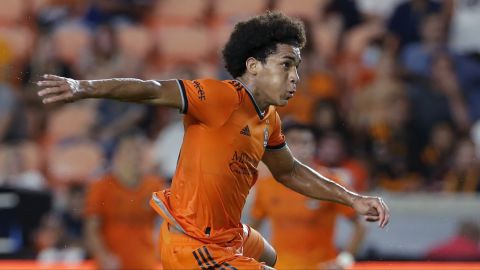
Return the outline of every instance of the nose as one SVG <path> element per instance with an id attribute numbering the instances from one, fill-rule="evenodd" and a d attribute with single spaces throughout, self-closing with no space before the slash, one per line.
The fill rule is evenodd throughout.
<path id="1" fill-rule="evenodd" d="M 289 81 L 294 84 L 297 84 L 300 78 L 299 77 L 297 68 L 293 68 L 289 75 Z"/>

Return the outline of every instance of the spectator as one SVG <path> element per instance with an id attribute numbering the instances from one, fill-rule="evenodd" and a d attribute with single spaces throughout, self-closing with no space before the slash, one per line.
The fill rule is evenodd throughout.
<path id="1" fill-rule="evenodd" d="M 362 163 L 350 157 L 347 151 L 347 145 L 345 137 L 342 134 L 334 132 L 328 132 L 321 135 L 318 140 L 317 153 L 317 161 L 320 165 L 328 168 L 333 174 L 338 176 L 346 184 L 356 191 L 360 192 L 364 192 L 369 189 L 368 172 Z"/>
<path id="2" fill-rule="evenodd" d="M 443 17 L 438 13 L 434 13 L 427 15 L 421 20 L 419 33 L 421 39 L 417 42 L 413 42 L 405 46 L 405 47 L 401 53 L 401 61 L 404 67 L 409 74 L 410 75 L 426 77 L 430 74 L 431 68 L 431 64 L 433 56 L 442 52 L 447 52 L 446 33 L 446 29 Z"/>
<path id="3" fill-rule="evenodd" d="M 66 235 L 65 225 L 57 214 L 47 214 L 42 220 L 40 226 L 34 235 L 36 247 L 38 251 L 37 260 L 44 264 L 58 263 L 73 264 L 79 264 L 85 259 L 85 251 L 79 242 L 71 242 Z"/>
<path id="4" fill-rule="evenodd" d="M 344 121 L 342 117 L 338 102 L 332 99 L 321 99 L 314 105 L 312 115 L 312 124 L 314 129 L 320 133 L 335 132 L 340 132 L 345 135 L 347 132 Z"/>
<path id="5" fill-rule="evenodd" d="M 388 22 L 388 28 L 400 45 L 400 49 L 406 45 L 413 42 L 418 42 L 420 38 L 419 31 L 419 26 L 423 17 L 431 13 L 438 12 L 441 10 L 441 4 L 435 1 L 429 0 L 409 0 L 402 3 L 397 6 L 394 11 Z"/>
<path id="6" fill-rule="evenodd" d="M 480 171 L 476 160 L 474 143 L 468 138 L 463 138 L 457 142 L 454 148 L 452 161 L 451 165 L 443 179 L 443 190 L 447 192 L 458 192 L 471 193 L 480 192 Z"/>
<path id="7" fill-rule="evenodd" d="M 462 220 L 458 226 L 456 234 L 447 240 L 431 248 L 427 252 L 425 256 L 427 260 L 446 261 L 480 261 L 480 228 L 478 224 L 469 220 Z"/>
<path id="8" fill-rule="evenodd" d="M 434 125 L 441 122 L 451 122 L 457 131 L 465 132 L 469 129 L 470 121 L 465 103 L 457 77 L 453 69 L 453 64 L 451 59 L 448 55 L 440 54 L 433 57 L 431 76 L 428 81 L 419 81 L 409 84 L 407 90 L 411 103 L 411 114 L 412 124 L 419 143 L 422 147 L 425 145 L 429 135 Z"/>
<path id="9" fill-rule="evenodd" d="M 426 181 L 426 190 L 441 190 L 441 182 L 450 164 L 456 135 L 454 130 L 450 123 L 444 122 L 436 124 L 433 128 L 429 138 L 429 141 L 421 153 L 421 164 L 423 175 Z"/>

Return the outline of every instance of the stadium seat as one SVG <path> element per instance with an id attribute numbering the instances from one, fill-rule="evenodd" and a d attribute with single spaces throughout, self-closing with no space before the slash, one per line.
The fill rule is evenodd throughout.
<path id="1" fill-rule="evenodd" d="M 151 33 L 148 28 L 142 26 L 134 25 L 121 25 L 116 28 L 117 34 L 117 38 L 119 49 L 122 55 L 126 56 L 129 58 L 144 59 L 153 47 L 154 45 L 154 41 Z"/>
<path id="2" fill-rule="evenodd" d="M 163 0 L 157 2 L 154 14 L 156 19 L 163 24 L 169 23 L 170 24 L 188 24 L 202 18 L 203 17 L 208 6 L 208 0 Z"/>
<path id="3" fill-rule="evenodd" d="M 215 50 L 211 43 L 211 32 L 207 28 L 200 25 L 182 26 L 165 25 L 159 28 L 158 27 L 157 42 L 158 46 L 161 53 L 167 61 L 191 61 L 200 59 L 208 56 L 208 54 Z"/>
<path id="4" fill-rule="evenodd" d="M 277 0 L 276 9 L 281 11 L 288 15 L 293 16 L 299 17 L 307 19 L 314 21 L 317 18 L 321 4 L 329 1 L 325 0 L 297 0 L 293 1 L 289 0 Z"/>
<path id="5" fill-rule="evenodd" d="M 220 20 L 222 21 L 217 21 L 212 27 L 212 31 L 214 35 L 215 40 L 214 42 L 218 50 L 222 48 L 228 40 L 232 31 L 234 27 L 234 22 L 226 20 Z"/>
<path id="6" fill-rule="evenodd" d="M 80 60 L 90 48 L 92 40 L 91 34 L 87 28 L 87 27 L 79 23 L 67 23 L 58 27 L 55 31 L 53 35 L 53 40 L 56 53 L 59 58 L 69 63 L 74 63 Z"/>
<path id="7" fill-rule="evenodd" d="M 213 0 L 215 4 L 215 13 L 220 19 L 224 20 L 237 21 L 257 14 L 263 11 L 267 7 L 266 0 L 244 0 L 240 1 L 236 0 Z"/>
<path id="8" fill-rule="evenodd" d="M 91 180 L 99 171 L 103 165 L 103 153 L 100 147 L 94 142 L 87 140 L 76 140 L 69 142 L 55 145 L 48 153 L 47 162 L 48 175 L 54 183 L 63 184 L 76 183 L 80 183 Z"/>
<path id="9" fill-rule="evenodd" d="M 82 103 L 80 104 L 69 104 L 61 107 L 51 113 L 47 121 L 47 144 L 55 143 L 59 141 L 71 138 L 86 137 L 94 123 L 95 112 L 93 108 L 87 104 Z"/>
<path id="10" fill-rule="evenodd" d="M 22 0 L 2 0 L 1 2 L 0 15 L 0 25 L 11 25 L 16 23 L 19 22 L 25 18 L 26 1 Z"/>

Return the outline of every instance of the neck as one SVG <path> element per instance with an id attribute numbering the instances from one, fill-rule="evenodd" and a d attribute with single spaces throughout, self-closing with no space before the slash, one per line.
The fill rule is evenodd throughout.
<path id="1" fill-rule="evenodd" d="M 118 182 L 120 182 L 123 186 L 130 187 L 136 187 L 139 183 L 139 175 L 134 173 L 130 173 L 124 172 L 120 170 L 121 171 L 115 171 L 114 174 L 117 178 Z"/>
<path id="2" fill-rule="evenodd" d="M 256 85 L 255 81 L 250 77 L 245 75 L 241 76 L 236 78 L 236 79 L 246 86 L 248 91 L 252 94 L 257 105 L 262 112 L 265 112 L 270 104 L 268 104 Z"/>

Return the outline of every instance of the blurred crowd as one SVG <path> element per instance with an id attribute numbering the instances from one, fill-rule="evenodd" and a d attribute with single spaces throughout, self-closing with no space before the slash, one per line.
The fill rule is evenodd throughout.
<path id="1" fill-rule="evenodd" d="M 0 12 L 0 187 L 25 192 L 45 192 L 51 195 L 47 213 L 29 235 L 23 235 L 19 241 L 28 244 L 27 249 L 14 246 L 25 257 L 36 256 L 51 247 L 81 247 L 83 206 L 87 186 L 110 169 L 119 137 L 134 130 L 147 138 L 143 172 L 156 174 L 168 183 L 174 172 L 183 130 L 180 113 L 170 109 L 102 100 L 88 100 L 73 104 L 44 106 L 36 95 L 35 82 L 47 73 L 79 79 L 97 79 L 115 77 L 133 77 L 147 79 L 189 79 L 209 77 L 227 79 L 220 52 L 235 22 L 268 9 L 277 10 L 302 18 L 307 28 L 308 44 L 303 50 L 299 73 L 301 80 L 295 96 L 287 107 L 279 109 L 284 123 L 297 122 L 314 127 L 317 137 L 316 162 L 330 168 L 355 190 L 365 192 L 379 189 L 394 192 L 431 192 L 480 193 L 480 168 L 477 158 L 480 154 L 480 38 L 476 28 L 480 19 L 480 0 L 437 0 L 242 0 L 2 0 Z M 70 258 L 83 258 L 84 254 L 73 248 Z M 4 226 L 0 232 L 13 232 Z M 52 256 L 42 253 L 46 261 Z"/>

